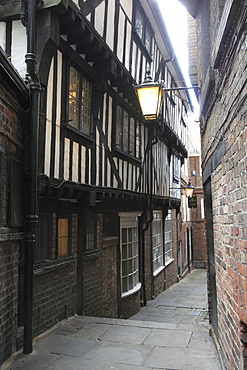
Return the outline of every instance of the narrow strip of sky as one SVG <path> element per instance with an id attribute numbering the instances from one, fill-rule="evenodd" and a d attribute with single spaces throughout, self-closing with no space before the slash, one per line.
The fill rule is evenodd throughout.
<path id="1" fill-rule="evenodd" d="M 184 76 L 187 85 L 191 87 L 188 71 L 188 59 L 187 36 L 187 11 L 185 7 L 177 0 L 157 0 L 170 38 L 178 61 Z M 190 94 L 195 111 L 198 111 L 198 107 L 197 100 L 193 91 L 193 89 Z M 178 85 L 181 82 L 177 81 Z"/>

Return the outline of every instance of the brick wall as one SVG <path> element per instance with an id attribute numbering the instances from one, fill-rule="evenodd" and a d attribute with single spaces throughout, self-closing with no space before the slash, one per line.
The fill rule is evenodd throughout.
<path id="1" fill-rule="evenodd" d="M 16 77 L 9 65 L 9 75 L 5 75 L 5 71 L 1 69 L 0 94 L 0 308 L 0 365 L 17 349 L 18 301 L 18 282 L 19 252 L 20 244 L 23 237 L 23 217 L 21 201 L 23 197 L 23 184 L 21 181 L 21 175 L 23 175 L 23 141 L 24 119 L 22 106 L 19 102 L 18 94 L 22 97 L 22 93 L 11 89 L 11 83 Z M 8 81 L 10 75 L 13 77 L 7 89 L 3 81 Z M 16 172 L 14 171 L 17 167 L 20 178 L 15 178 Z M 0 53 L 1 58 L 3 58 L 1 51 Z"/>
<path id="2" fill-rule="evenodd" d="M 62 263 L 53 267 L 48 270 L 36 271 L 34 277 L 33 315 L 33 324 L 34 336 L 50 328 L 58 322 L 75 314 L 76 302 L 76 277 L 75 262 L 70 263 Z"/>
<path id="3" fill-rule="evenodd" d="M 117 273 L 117 251 L 119 239 L 116 237 L 105 237 L 103 240 L 103 254 L 102 259 L 103 267 L 102 271 L 103 275 L 102 279 L 103 285 L 103 304 L 102 311 L 105 317 L 118 317 L 118 308 L 117 304 L 118 300 Z"/>
<path id="4" fill-rule="evenodd" d="M 140 291 L 136 293 L 124 298 L 121 300 L 122 310 L 122 318 L 126 318 L 126 319 L 135 314 L 140 310 Z"/>
<path id="5" fill-rule="evenodd" d="M 247 193 L 246 189 L 247 167 L 247 122 L 246 99 L 247 94 L 246 81 L 246 36 L 241 32 L 233 53 L 227 62 L 231 62 L 231 67 L 226 66 L 224 71 L 216 75 L 216 92 L 220 90 L 220 94 L 215 97 L 206 120 L 202 139 L 203 159 L 204 166 L 212 157 L 216 159 L 218 154 L 215 149 L 219 141 L 225 145 L 225 152 L 217 166 L 211 173 L 213 212 L 214 241 L 217 299 L 219 342 L 223 360 L 227 370 L 247 369 L 246 346 L 241 340 L 245 331 L 247 322 L 247 259 L 247 231 L 246 227 L 247 213 Z"/>
<path id="6" fill-rule="evenodd" d="M 78 217 L 76 213 L 71 214 L 72 223 L 71 226 L 71 255 L 65 258 L 55 259 L 56 243 L 57 234 L 56 227 L 56 220 L 57 214 L 53 212 L 51 221 L 52 227 L 51 232 L 52 236 L 51 241 L 51 248 L 53 260 L 48 263 L 36 265 L 34 269 L 33 296 L 33 327 L 34 335 L 37 335 L 54 325 L 58 322 L 75 314 L 76 310 L 77 296 L 77 273 L 76 269 L 77 261 L 76 257 L 77 243 Z"/>
<path id="7" fill-rule="evenodd" d="M 172 226 L 172 258 L 175 260 L 172 262 L 166 267 L 165 272 L 165 289 L 167 289 L 174 284 L 177 283 L 178 271 L 177 247 L 178 245 L 177 229 L 176 212 L 176 211 L 172 209 L 172 221 L 173 219 Z"/>
<path id="8" fill-rule="evenodd" d="M 11 241 L 0 241 L 0 251 L 1 249 L 0 258 L 0 286 L 1 290 L 0 301 L 1 308 L 0 313 L 0 364 L 6 360 L 12 353 L 16 347 L 17 319 L 18 295 L 18 260 L 19 250 L 18 241 L 13 240 Z"/>

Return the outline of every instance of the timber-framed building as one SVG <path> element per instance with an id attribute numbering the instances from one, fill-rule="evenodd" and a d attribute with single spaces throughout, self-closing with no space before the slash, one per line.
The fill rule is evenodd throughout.
<path id="1" fill-rule="evenodd" d="M 147 69 L 151 69 L 151 74 L 155 80 L 163 80 L 168 87 L 186 86 L 175 56 L 156 0 L 113 0 L 95 1 L 49 0 L 37 3 L 37 8 L 32 11 L 26 7 L 26 2 L 0 2 L 2 6 L 0 12 L 1 44 L 22 76 L 25 77 L 25 55 L 28 68 L 26 79 L 32 99 L 30 125 L 30 137 L 37 138 L 37 146 L 31 145 L 31 156 L 36 156 L 36 167 L 28 166 L 26 174 L 34 177 L 34 189 L 28 181 L 26 188 L 27 202 L 37 195 L 37 208 L 34 200 L 30 208 L 32 221 L 38 219 L 35 235 L 33 269 L 33 330 L 35 335 L 47 329 L 60 320 L 74 314 L 127 318 L 137 312 L 141 305 L 164 290 L 164 281 L 168 287 L 177 281 L 177 245 L 176 218 L 180 204 L 181 182 L 180 169 L 187 155 L 187 121 L 191 111 L 190 97 L 186 91 L 171 91 L 165 93 L 159 130 L 154 140 L 150 140 L 148 128 L 143 124 L 139 106 L 133 86 L 143 81 Z M 23 279 L 24 269 L 19 269 L 19 298 L 25 294 Z M 13 331 L 24 323 L 20 314 Z M 20 248 L 25 248 L 25 243 L 21 243 Z M 12 333 L 13 343 L 16 333 Z M 33 25 L 29 26 L 33 16 Z"/>

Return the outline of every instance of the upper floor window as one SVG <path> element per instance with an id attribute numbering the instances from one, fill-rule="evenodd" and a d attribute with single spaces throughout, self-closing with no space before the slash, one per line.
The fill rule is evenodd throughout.
<path id="1" fill-rule="evenodd" d="M 87 135 L 90 135 L 91 131 L 92 102 L 92 84 L 77 70 L 72 66 L 70 67 L 69 78 L 69 121 L 70 125 L 77 129 L 81 132 Z"/>
<path id="2" fill-rule="evenodd" d="M 179 181 L 180 177 L 180 162 L 179 158 L 175 155 L 173 157 L 173 179 L 177 182 Z"/>
<path id="3" fill-rule="evenodd" d="M 138 158 L 140 157 L 140 122 L 133 117 L 121 107 L 122 106 L 117 105 L 116 110 L 116 130 L 115 143 L 116 147 L 128 154 L 134 156 Z"/>
<path id="4" fill-rule="evenodd" d="M 139 6 L 136 11 L 135 20 L 135 29 L 134 27 L 135 32 L 138 36 L 139 40 L 145 48 L 149 55 L 150 56 L 151 55 L 152 45 L 152 34 L 151 27 L 144 12 L 143 11 Z"/>

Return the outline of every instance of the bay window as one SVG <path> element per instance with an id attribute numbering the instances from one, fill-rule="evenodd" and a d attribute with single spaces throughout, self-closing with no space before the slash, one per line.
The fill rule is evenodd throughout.
<path id="1" fill-rule="evenodd" d="M 154 273 L 163 267 L 163 234 L 162 215 L 162 211 L 153 211 L 152 232 L 152 238 L 153 258 L 153 271 Z"/>
<path id="2" fill-rule="evenodd" d="M 121 279 L 122 297 L 132 293 L 136 291 L 140 288 L 139 277 L 139 266 L 138 243 L 138 216 L 141 214 L 135 213 L 120 213 L 120 238 L 121 260 Z"/>

